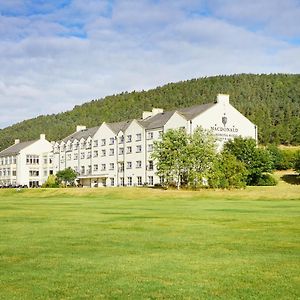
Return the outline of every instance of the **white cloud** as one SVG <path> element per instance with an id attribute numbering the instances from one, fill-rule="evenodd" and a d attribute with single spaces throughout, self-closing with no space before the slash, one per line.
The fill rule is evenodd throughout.
<path id="1" fill-rule="evenodd" d="M 30 9 L 26 6 L 19 9 L 21 16 L 0 16 L 0 128 L 29 117 L 71 109 L 74 105 L 122 91 L 147 89 L 169 82 L 210 75 L 246 72 L 262 73 L 279 72 L 299 72 L 300 66 L 298 62 L 300 47 L 289 43 L 278 37 L 280 29 L 274 29 L 281 21 L 272 20 L 276 7 L 267 1 L 262 1 L 264 6 L 259 6 L 259 2 L 235 2 L 236 6 L 224 5 L 217 1 L 210 1 L 210 15 L 206 9 L 206 2 L 191 0 L 141 1 L 116 1 L 112 8 L 109 1 L 76 1 L 59 8 L 56 4 L 39 9 L 48 13 L 26 15 Z M 287 15 L 297 14 L 293 0 L 288 0 L 286 7 Z M 258 11 L 271 7 L 268 17 Z M 261 23 L 264 24 L 256 30 L 250 27 Z M 6 5 L 5 9 L 13 9 L 13 5 Z M 272 29 L 278 34 L 271 36 Z"/>

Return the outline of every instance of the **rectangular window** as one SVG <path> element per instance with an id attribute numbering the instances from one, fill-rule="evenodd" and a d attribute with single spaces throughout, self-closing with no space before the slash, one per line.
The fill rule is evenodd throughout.
<path id="1" fill-rule="evenodd" d="M 91 151 L 88 151 L 87 154 L 87 159 L 90 159 L 91 157 Z"/>
<path id="2" fill-rule="evenodd" d="M 98 140 L 94 140 L 94 147 L 98 147 Z"/>
<path id="3" fill-rule="evenodd" d="M 124 148 L 119 148 L 119 155 L 123 155 L 124 153 Z"/>
<path id="4" fill-rule="evenodd" d="M 87 173 L 90 174 L 92 173 L 92 166 L 90 165 L 88 165 Z"/>
<path id="5" fill-rule="evenodd" d="M 123 143 L 124 141 L 124 136 L 123 135 L 119 137 L 119 143 Z"/>
<path id="6" fill-rule="evenodd" d="M 152 152 L 153 150 L 153 144 L 149 144 L 148 147 L 148 152 Z"/>
<path id="7" fill-rule="evenodd" d="M 114 186 L 115 182 L 114 184 L 114 178 L 110 178 L 110 186 Z"/>
<path id="8" fill-rule="evenodd" d="M 158 132 L 159 134 L 159 138 L 162 138 L 163 134 L 163 131 L 162 130 Z"/>
<path id="9" fill-rule="evenodd" d="M 101 164 L 101 171 L 105 171 L 106 169 L 106 164 Z"/>
<path id="10" fill-rule="evenodd" d="M 124 163 L 122 162 L 120 163 L 119 164 L 119 171 L 122 172 L 124 171 Z"/>
<path id="11" fill-rule="evenodd" d="M 93 154 L 94 152 L 93 157 L 95 157 L 93 158 L 98 157 L 98 151 L 94 151 Z"/>
<path id="12" fill-rule="evenodd" d="M 137 176 L 137 185 L 140 186 L 142 185 L 142 177 L 141 176 Z"/>
<path id="13" fill-rule="evenodd" d="M 131 142 L 132 140 L 132 135 L 127 135 L 127 143 Z"/>
<path id="14" fill-rule="evenodd" d="M 12 172 L 12 176 L 16 176 L 16 170 L 13 170 Z M 46 175 L 47 175 L 47 174 L 46 173 Z"/>
<path id="15" fill-rule="evenodd" d="M 84 159 L 85 157 L 85 153 L 83 151 L 81 154 L 81 159 Z"/>
<path id="16" fill-rule="evenodd" d="M 94 171 L 98 171 L 98 164 L 94 164 L 93 169 Z"/>
<path id="17" fill-rule="evenodd" d="M 74 157 L 73 158 L 74 160 L 78 160 L 78 153 L 74 153 Z"/>
<path id="18" fill-rule="evenodd" d="M 85 175 L 85 166 L 81 166 L 81 175 Z"/>
<path id="19" fill-rule="evenodd" d="M 105 146 L 106 144 L 106 140 L 105 139 L 101 139 L 101 146 Z"/>
<path id="20" fill-rule="evenodd" d="M 127 164 L 127 169 L 132 169 L 132 162 L 128 161 Z"/>
<path id="21" fill-rule="evenodd" d="M 112 170 L 114 170 L 114 163 L 110 163 L 109 165 L 109 169 Z"/>
<path id="22" fill-rule="evenodd" d="M 120 185 L 123 186 L 124 186 L 124 177 L 120 177 Z"/>
<path id="23" fill-rule="evenodd" d="M 37 170 L 30 170 L 29 172 L 29 176 L 34 177 L 40 176 L 39 175 L 39 171 Z"/>
<path id="24" fill-rule="evenodd" d="M 153 139 L 153 132 L 148 132 L 147 134 L 147 138 L 148 140 Z"/>
<path id="25" fill-rule="evenodd" d="M 141 141 L 141 133 L 137 133 L 139 134 L 136 134 L 136 141 Z"/>
<path id="26" fill-rule="evenodd" d="M 136 148 L 136 153 L 141 153 L 142 150 L 142 146 L 141 145 L 137 145 Z"/>
<path id="27" fill-rule="evenodd" d="M 139 159 L 139 161 L 136 161 L 136 168 L 141 168 L 142 167 L 142 163 Z"/>
<path id="28" fill-rule="evenodd" d="M 104 157 L 106 156 L 106 150 L 102 150 L 101 152 L 101 156 Z"/>
<path id="29" fill-rule="evenodd" d="M 110 137 L 110 143 L 108 144 L 113 145 L 114 144 L 114 140 L 116 140 L 112 137 L 111 139 Z"/>
<path id="30" fill-rule="evenodd" d="M 114 155 L 114 149 L 112 148 L 110 149 L 109 150 L 109 155 L 112 156 Z"/>
<path id="31" fill-rule="evenodd" d="M 153 184 L 153 176 L 148 176 L 148 184 L 152 186 Z"/>
<path id="32" fill-rule="evenodd" d="M 152 171 L 154 167 L 153 162 L 154 161 L 149 160 L 148 163 L 148 170 L 151 171 Z"/>
<path id="33" fill-rule="evenodd" d="M 127 184 L 128 186 L 132 186 L 132 177 L 127 177 Z"/>
<path id="34" fill-rule="evenodd" d="M 132 152 L 132 148 L 133 147 L 129 146 L 127 148 L 127 154 L 133 153 Z"/>

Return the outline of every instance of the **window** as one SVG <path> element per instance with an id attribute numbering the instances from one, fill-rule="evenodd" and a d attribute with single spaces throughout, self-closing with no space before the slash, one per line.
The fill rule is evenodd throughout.
<path id="1" fill-rule="evenodd" d="M 90 159 L 91 157 L 91 153 L 92 155 L 91 151 L 88 151 L 87 154 L 87 159 Z"/>
<path id="2" fill-rule="evenodd" d="M 162 130 L 158 132 L 159 136 L 159 138 L 162 138 L 163 134 L 163 131 Z"/>
<path id="3" fill-rule="evenodd" d="M 114 149 L 112 148 L 110 149 L 109 150 L 109 155 L 112 156 L 114 155 Z"/>
<path id="4" fill-rule="evenodd" d="M 29 170 L 29 176 L 34 177 L 40 176 L 39 175 L 39 171 L 37 170 Z"/>
<path id="5" fill-rule="evenodd" d="M 81 175 L 84 175 L 85 173 L 85 166 L 81 166 Z"/>
<path id="6" fill-rule="evenodd" d="M 89 141 L 87 144 L 87 148 L 90 149 L 92 146 L 92 141 Z"/>
<path id="7" fill-rule="evenodd" d="M 128 161 L 127 164 L 127 169 L 132 169 L 132 162 Z"/>
<path id="8" fill-rule="evenodd" d="M 153 132 L 149 132 L 148 131 L 147 136 L 148 141 L 149 139 L 153 139 Z"/>
<path id="9" fill-rule="evenodd" d="M 137 176 L 137 185 L 140 186 L 142 185 L 142 177 L 141 176 Z"/>
<path id="10" fill-rule="evenodd" d="M 141 141 L 141 133 L 137 133 L 139 134 L 136 134 L 136 141 Z"/>
<path id="11" fill-rule="evenodd" d="M 124 148 L 119 148 L 119 155 L 123 155 L 124 153 Z"/>
<path id="12" fill-rule="evenodd" d="M 39 156 L 37 155 L 27 155 L 26 158 L 26 164 L 39 164 Z M 6 160 L 6 164 L 8 164 L 8 157 Z"/>
<path id="13" fill-rule="evenodd" d="M 119 166 L 119 171 L 122 172 L 124 171 L 124 164 L 122 161 Z"/>
<path id="14" fill-rule="evenodd" d="M 120 185 L 123 186 L 124 186 L 124 177 L 120 177 Z"/>
<path id="15" fill-rule="evenodd" d="M 106 169 L 106 164 L 101 164 L 101 171 L 105 171 Z"/>
<path id="16" fill-rule="evenodd" d="M 136 168 L 141 168 L 142 167 L 142 163 L 139 159 L 139 161 L 136 161 Z"/>
<path id="17" fill-rule="evenodd" d="M 87 174 L 91 174 L 92 172 L 92 166 L 90 165 L 88 165 Z"/>
<path id="18" fill-rule="evenodd" d="M 114 186 L 114 178 L 110 178 L 110 185 L 113 186 Z"/>
<path id="19" fill-rule="evenodd" d="M 105 139 L 101 139 L 101 146 L 105 146 L 106 144 L 106 140 Z"/>
<path id="20" fill-rule="evenodd" d="M 127 143 L 132 142 L 132 135 L 127 135 Z"/>
<path id="21" fill-rule="evenodd" d="M 81 149 L 85 149 L 86 144 L 87 143 L 83 142 L 81 144 Z"/>
<path id="22" fill-rule="evenodd" d="M 12 176 L 16 176 L 16 170 L 13 170 L 12 172 Z M 46 175 L 47 175 L 47 174 L 46 173 Z"/>
<path id="23" fill-rule="evenodd" d="M 141 153 L 142 147 L 141 145 L 137 145 L 136 148 L 136 153 Z"/>
<path id="24" fill-rule="evenodd" d="M 106 156 L 106 150 L 102 150 L 101 152 L 101 156 L 104 157 Z"/>
<path id="25" fill-rule="evenodd" d="M 81 159 L 85 159 L 85 153 L 83 151 L 81 154 Z"/>
<path id="26" fill-rule="evenodd" d="M 109 169 L 112 170 L 114 170 L 114 163 L 110 163 L 109 165 Z"/>
<path id="27" fill-rule="evenodd" d="M 94 171 L 98 171 L 98 164 L 94 164 L 93 169 Z"/>
<path id="28" fill-rule="evenodd" d="M 124 136 L 123 135 L 119 137 L 119 143 L 123 143 L 124 141 Z"/>
<path id="29" fill-rule="evenodd" d="M 149 185 L 153 185 L 153 176 L 148 176 L 148 183 Z"/>
<path id="30" fill-rule="evenodd" d="M 148 152 L 152 152 L 153 150 L 153 144 L 149 144 L 148 147 Z"/>
<path id="31" fill-rule="evenodd" d="M 132 148 L 133 147 L 129 146 L 127 148 L 127 154 L 133 153 L 132 152 Z"/>
<path id="32" fill-rule="evenodd" d="M 98 151 L 94 151 L 93 154 L 94 159 L 96 157 L 98 157 Z"/>
<path id="33" fill-rule="evenodd" d="M 111 139 L 110 137 L 110 143 L 108 144 L 113 145 L 114 144 L 114 140 L 116 140 L 112 137 Z"/>
<path id="34" fill-rule="evenodd" d="M 94 147 L 98 147 L 98 140 L 94 140 Z"/>
<path id="35" fill-rule="evenodd" d="M 128 186 L 132 186 L 132 177 L 127 177 L 127 184 Z"/>
<path id="36" fill-rule="evenodd" d="M 67 160 L 70 161 L 71 159 L 71 153 L 67 154 Z"/>
<path id="37" fill-rule="evenodd" d="M 78 150 L 79 146 L 79 143 L 75 143 L 77 144 L 73 144 L 75 145 L 73 146 L 74 150 Z"/>
<path id="38" fill-rule="evenodd" d="M 150 160 L 149 162 L 148 160 L 148 170 L 151 171 L 152 171 L 154 167 L 153 163 L 154 162 Z"/>
<path id="39" fill-rule="evenodd" d="M 74 160 L 78 160 L 78 153 L 74 153 L 74 157 L 73 158 Z"/>

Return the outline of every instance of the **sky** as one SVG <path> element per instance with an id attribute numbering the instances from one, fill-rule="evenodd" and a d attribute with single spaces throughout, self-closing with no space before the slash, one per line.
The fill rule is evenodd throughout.
<path id="1" fill-rule="evenodd" d="M 85 102 L 126 91 L 151 89 L 171 82 L 221 74 L 252 73 L 300 73 L 300 0 L 63 0 L 59 1 L 25 0 L 0 0 L 0 129 L 29 118 L 65 111 Z"/>

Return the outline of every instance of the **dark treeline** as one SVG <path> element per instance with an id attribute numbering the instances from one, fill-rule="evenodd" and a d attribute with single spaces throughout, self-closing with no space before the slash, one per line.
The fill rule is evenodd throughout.
<path id="1" fill-rule="evenodd" d="M 92 101 L 79 106 L 75 106 L 73 110 L 63 113 L 37 117 L 0 130 L 0 150 L 12 144 L 14 140 L 18 138 L 24 141 L 38 138 L 40 133 L 45 133 L 48 140 L 58 140 L 73 132 L 76 125 L 81 124 L 90 127 L 100 125 L 103 121 L 111 122 L 136 118 L 140 118 L 143 110 L 149 110 L 153 107 L 159 107 L 167 110 L 199 104 L 211 102 L 215 100 L 218 93 L 224 93 L 229 94 L 231 103 L 243 114 L 259 127 L 259 143 L 264 144 L 275 143 L 273 144 L 300 145 L 300 74 L 295 75 L 279 74 L 264 75 L 240 74 L 241 75 L 218 76 L 196 79 L 170 84 L 147 91 L 124 93 L 117 95 L 108 96 L 102 99 Z"/>

